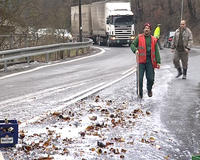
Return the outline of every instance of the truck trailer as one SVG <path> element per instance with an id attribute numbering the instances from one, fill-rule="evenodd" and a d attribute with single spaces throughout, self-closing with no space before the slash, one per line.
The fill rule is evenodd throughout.
<path id="1" fill-rule="evenodd" d="M 100 45 L 104 45 L 111 46 L 115 44 L 120 44 L 118 45 L 126 44 L 130 44 L 132 40 L 133 40 L 135 35 L 134 20 L 134 15 L 132 11 L 131 12 L 131 7 L 130 2 L 126 2 L 103 1 L 99 2 L 95 2 L 90 4 L 84 5 L 82 5 L 82 33 L 84 37 L 88 37 L 93 39 L 93 41 Z M 75 6 L 71 7 L 71 26 L 72 34 L 74 35 L 78 35 L 79 31 L 79 6 Z"/>

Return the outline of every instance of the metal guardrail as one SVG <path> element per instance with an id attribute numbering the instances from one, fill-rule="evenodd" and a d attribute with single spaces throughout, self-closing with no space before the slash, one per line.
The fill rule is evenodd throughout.
<path id="1" fill-rule="evenodd" d="M 30 63 L 30 59 L 28 58 L 35 56 L 42 55 L 46 55 L 46 62 L 49 62 L 49 54 L 52 53 L 60 51 L 70 50 L 73 49 L 81 49 L 86 48 L 92 45 L 93 43 L 94 42 L 90 39 L 84 39 L 84 42 L 79 42 L 61 43 L 57 44 L 49 45 L 34 47 L 29 47 L 25 48 L 17 49 L 10 50 L 0 51 L 0 62 L 3 62 L 4 64 L 4 68 L 5 72 L 7 69 L 7 65 L 8 61 L 23 58 L 27 58 L 27 63 Z"/>

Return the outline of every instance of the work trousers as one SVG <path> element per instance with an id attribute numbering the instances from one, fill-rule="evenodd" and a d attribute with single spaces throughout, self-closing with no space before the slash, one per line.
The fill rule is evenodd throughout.
<path id="1" fill-rule="evenodd" d="M 152 90 L 152 87 L 154 83 L 154 78 L 155 74 L 151 59 L 151 58 L 152 57 L 148 56 L 147 57 L 146 63 L 139 64 L 139 68 L 136 73 L 137 75 L 137 94 L 139 94 L 142 98 L 143 94 L 143 81 L 144 73 L 146 73 L 147 85 L 147 90 L 150 91 Z M 138 85 L 139 83 L 139 87 L 138 89 Z M 139 74 L 138 72 L 139 69 Z M 139 92 L 138 90 L 139 88 Z"/>
<path id="2" fill-rule="evenodd" d="M 183 52 L 179 52 L 176 50 L 175 52 L 173 61 L 175 68 L 181 68 L 180 59 L 182 64 L 183 69 L 187 69 L 188 67 L 188 52 L 184 51 Z"/>

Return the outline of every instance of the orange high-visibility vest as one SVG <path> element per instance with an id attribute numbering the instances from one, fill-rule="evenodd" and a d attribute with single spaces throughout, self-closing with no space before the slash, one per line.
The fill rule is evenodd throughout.
<path id="1" fill-rule="evenodd" d="M 146 63 L 146 54 L 147 56 L 146 49 L 146 42 L 144 34 L 140 34 L 138 37 L 138 48 L 139 54 L 138 59 L 139 57 L 139 63 Z M 156 56 L 155 55 L 155 49 L 157 41 L 157 39 L 155 37 L 151 36 L 151 59 L 153 67 L 153 68 L 157 68 Z"/>

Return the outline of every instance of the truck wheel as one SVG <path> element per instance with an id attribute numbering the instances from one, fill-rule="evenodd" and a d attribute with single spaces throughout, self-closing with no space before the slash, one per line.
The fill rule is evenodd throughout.
<path id="1" fill-rule="evenodd" d="M 97 38 L 97 44 L 100 46 L 102 46 L 101 37 L 99 35 Z"/>
<path id="2" fill-rule="evenodd" d="M 97 43 L 100 47 L 101 45 L 100 39 L 98 39 Z"/>

